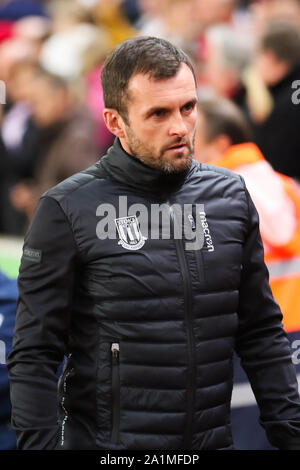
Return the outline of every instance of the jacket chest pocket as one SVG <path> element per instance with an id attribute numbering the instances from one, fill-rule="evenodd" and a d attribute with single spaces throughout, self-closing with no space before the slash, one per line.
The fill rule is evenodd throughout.
<path id="1" fill-rule="evenodd" d="M 242 266 L 242 245 L 238 244 L 227 245 L 218 247 L 213 251 L 206 249 L 201 250 L 200 269 L 202 269 L 207 289 L 211 291 L 234 290 L 239 290 Z"/>

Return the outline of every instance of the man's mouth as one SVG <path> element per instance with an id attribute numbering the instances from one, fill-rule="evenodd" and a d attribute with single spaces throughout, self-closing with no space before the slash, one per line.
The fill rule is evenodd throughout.
<path id="1" fill-rule="evenodd" d="M 181 144 L 176 144 L 172 146 L 171 146 L 166 150 L 183 150 L 187 147 L 186 143 L 179 143 Z"/>

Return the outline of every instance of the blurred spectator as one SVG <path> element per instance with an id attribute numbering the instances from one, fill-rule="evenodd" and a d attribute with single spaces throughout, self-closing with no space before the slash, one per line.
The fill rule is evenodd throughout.
<path id="1" fill-rule="evenodd" d="M 106 35 L 107 34 L 101 34 L 95 42 L 88 47 L 83 56 L 83 75 L 84 99 L 87 107 L 90 111 L 96 123 L 96 141 L 100 155 L 104 155 L 109 147 L 113 143 L 114 137 L 108 130 L 106 126 L 103 118 L 104 102 L 101 82 L 100 77 L 103 62 L 111 48 L 111 43 Z"/>
<path id="2" fill-rule="evenodd" d="M 162 37 L 169 40 L 180 47 L 186 48 L 189 41 L 191 41 L 193 36 L 198 29 L 198 24 L 192 21 L 192 9 L 194 0 L 165 0 L 161 1 L 151 0 L 140 0 L 140 6 L 142 15 L 137 25 L 137 27 L 142 35 L 147 35 L 159 37 Z"/>
<path id="3" fill-rule="evenodd" d="M 241 112 L 231 102 L 218 99 L 200 100 L 199 107 L 199 120 L 196 135 L 195 156 L 200 161 L 227 168 L 243 176 L 248 189 L 260 216 L 260 227 L 265 253 L 265 260 L 269 270 L 270 278 L 270 283 L 274 296 L 282 310 L 284 327 L 289 336 L 291 343 L 295 337 L 295 332 L 300 332 L 300 270 L 299 266 L 300 246 L 300 192 L 292 179 L 275 172 L 265 159 L 256 145 L 249 142 L 251 138 L 250 129 Z M 257 424 L 257 408 L 249 403 L 248 407 L 234 409 L 232 418 L 234 443 L 237 449 L 270 449 L 264 432 Z M 237 363 L 236 376 L 236 382 L 246 383 L 246 378 Z M 247 420 L 247 428 L 243 425 Z"/>
<path id="4" fill-rule="evenodd" d="M 38 61 L 38 51 L 35 44 L 30 41 L 15 37 L 4 41 L 0 45 L 0 79 L 6 83 L 7 83 L 11 74 L 11 69 L 17 62 L 27 60 Z"/>
<path id="5" fill-rule="evenodd" d="M 71 94 L 68 85 L 64 80 L 45 71 L 39 70 L 32 81 L 31 101 L 32 115 L 34 120 L 39 129 L 38 154 L 35 158 L 35 165 L 32 181 L 20 183 L 12 190 L 12 200 L 16 208 L 26 214 L 28 221 L 31 220 L 37 201 L 43 192 L 75 173 L 80 171 L 93 164 L 98 158 L 98 152 L 95 142 L 95 135 L 94 122 L 90 115 L 83 107 L 79 108 L 74 106 Z"/>
<path id="6" fill-rule="evenodd" d="M 3 226 L 2 229 L 6 234 L 19 235 L 23 234 L 25 225 L 25 220 L 24 215 L 15 210 L 10 200 L 10 192 L 12 187 L 21 180 L 32 177 L 38 142 L 38 132 L 36 127 L 31 118 L 31 112 L 29 101 L 32 81 L 37 66 L 35 62 L 29 61 L 20 61 L 10 68 L 7 84 L 7 99 L 8 101 L 0 130 L 1 139 L 4 147 L 1 156 L 4 178 L 1 190 L 0 208 Z"/>
<path id="7" fill-rule="evenodd" d="M 164 0 L 139 0 L 139 7 L 141 14 L 139 19 L 136 24 L 136 27 L 140 33 L 140 34 L 153 36 L 160 37 L 164 34 L 164 27 L 163 25 L 164 17 L 167 13 L 167 2 Z"/>
<path id="8" fill-rule="evenodd" d="M 47 37 L 51 31 L 51 27 L 52 23 L 50 19 L 38 16 L 28 16 L 19 20 L 14 23 L 14 32 L 16 36 L 26 39 L 35 40 L 40 40 Z"/>
<path id="9" fill-rule="evenodd" d="M 262 37 L 257 51 L 254 65 L 260 77 L 270 93 L 272 100 L 272 107 L 263 122 L 256 122 L 254 113 L 250 112 L 254 133 L 254 140 L 261 149 L 265 157 L 272 165 L 275 170 L 292 177 L 300 179 L 300 165 L 299 161 L 300 147 L 300 135 L 298 126 L 300 114 L 300 107 L 293 102 L 292 97 L 294 91 L 292 87 L 293 83 L 300 78 L 300 30 L 288 23 L 280 22 L 269 25 Z"/>
<path id="10" fill-rule="evenodd" d="M 37 63 L 30 61 L 20 61 L 11 67 L 7 82 L 7 92 L 8 104 L 5 115 L 2 122 L 1 135 L 8 154 L 7 159 L 7 163 L 17 178 L 31 175 L 32 157 L 32 147 L 26 152 L 24 140 L 27 138 L 27 133 L 31 125 L 31 110 L 29 102 L 31 94 L 32 81 L 35 75 L 37 68 Z"/>
<path id="11" fill-rule="evenodd" d="M 79 24 L 65 31 L 60 32 L 53 35 L 44 43 L 41 53 L 41 65 L 50 72 L 61 76 L 64 78 L 71 80 L 79 77 L 82 71 L 82 55 L 89 45 L 96 39 L 98 32 L 94 26 L 87 24 Z"/>
<path id="12" fill-rule="evenodd" d="M 29 16 L 14 22 L 13 32 L 15 37 L 21 39 L 25 42 L 29 41 L 35 49 L 36 53 L 36 57 L 39 58 L 42 46 L 44 42 L 49 36 L 51 32 L 52 27 L 52 23 L 50 19 L 36 16 Z"/>
<path id="13" fill-rule="evenodd" d="M 199 64 L 207 62 L 207 54 L 211 54 L 211 46 L 207 33 L 210 29 L 217 32 L 211 33 L 212 36 L 223 34 L 224 36 L 221 41 L 225 40 L 230 42 L 237 41 L 236 48 L 239 48 L 238 40 L 242 41 L 240 50 L 245 46 L 246 41 L 250 42 L 253 38 L 251 34 L 252 23 L 249 11 L 243 8 L 238 0 L 213 0 L 209 3 L 204 0 L 193 0 L 192 5 L 191 24 L 190 28 L 194 30 L 194 47 Z M 211 39 L 214 44 L 216 40 L 218 44 L 212 46 L 220 48 L 219 44 L 220 40 L 215 37 Z M 250 51 L 244 51 L 247 58 Z M 236 63 L 233 63 L 233 69 L 235 69 Z M 224 33 L 217 33 L 218 30 Z M 234 44 L 229 47 L 234 47 Z M 231 33 L 231 39 L 229 36 Z"/>
<path id="14" fill-rule="evenodd" d="M 232 25 L 234 22 L 234 16 L 237 10 L 238 4 L 237 0 L 209 0 L 209 4 L 206 0 L 193 0 L 193 17 L 196 22 L 204 29 L 217 24 L 223 24 Z"/>
<path id="15" fill-rule="evenodd" d="M 278 21 L 286 21 L 300 27 L 300 0 L 260 0 L 258 1 L 253 1 L 250 7 L 250 10 L 252 18 L 253 28 L 253 32 L 259 34 L 265 29 L 265 25 L 271 22 Z"/>
<path id="16" fill-rule="evenodd" d="M 205 85 L 218 95 L 229 98 L 234 101 L 240 106 L 244 105 L 246 91 L 243 82 L 243 73 L 249 65 L 251 60 L 253 48 L 253 41 L 249 35 L 233 30 L 230 26 L 220 25 L 208 29 L 206 35 L 206 58 L 203 69 L 203 79 Z"/>
<path id="17" fill-rule="evenodd" d="M 11 414 L 11 407 L 8 375 L 6 367 L 6 358 L 12 348 L 12 342 L 15 320 L 17 296 L 18 296 L 16 280 L 8 279 L 0 270 L 0 450 L 12 450 L 16 449 L 16 437 L 10 426 Z"/>
<path id="18" fill-rule="evenodd" d="M 53 33 L 44 43 L 41 50 L 40 59 L 42 67 L 51 73 L 58 75 L 68 80 L 74 80 L 81 76 L 82 71 L 83 53 L 99 38 L 99 30 L 95 25 L 91 24 L 88 11 L 77 3 L 68 1 L 59 3 L 54 11 L 53 22 Z M 104 33 L 99 40 L 104 40 Z"/>
<path id="19" fill-rule="evenodd" d="M 44 69 L 67 80 L 71 84 L 74 91 L 84 100 L 96 123 L 96 142 L 100 154 L 103 154 L 112 143 L 112 138 L 103 121 L 102 112 L 104 105 L 101 90 L 100 76 L 101 66 L 113 45 L 110 33 L 105 25 L 98 27 L 90 22 L 93 12 L 93 5 L 89 8 L 81 4 L 73 2 L 63 2 L 54 10 L 53 19 L 53 34 L 44 42 L 41 52 L 40 61 Z"/>

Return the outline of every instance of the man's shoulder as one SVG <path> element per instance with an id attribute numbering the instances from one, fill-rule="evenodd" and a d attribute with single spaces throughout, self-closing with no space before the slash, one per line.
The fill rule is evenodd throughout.
<path id="1" fill-rule="evenodd" d="M 43 195 L 43 197 L 49 197 L 54 199 L 60 202 L 66 198 L 70 196 L 75 196 L 82 190 L 87 190 L 87 186 L 92 184 L 96 181 L 100 181 L 103 177 L 98 161 L 97 163 L 88 168 L 69 177 L 47 191 Z"/>
<path id="2" fill-rule="evenodd" d="M 243 178 L 238 174 L 226 168 L 217 166 L 210 164 L 206 163 L 202 163 L 196 162 L 197 163 L 198 171 L 205 173 L 213 178 L 213 177 L 217 178 L 221 176 L 231 179 L 234 181 L 240 181 L 243 185 Z"/>

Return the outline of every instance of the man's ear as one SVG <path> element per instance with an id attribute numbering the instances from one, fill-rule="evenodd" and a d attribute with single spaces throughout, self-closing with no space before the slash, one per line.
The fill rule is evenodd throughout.
<path id="1" fill-rule="evenodd" d="M 111 108 L 105 108 L 103 111 L 103 116 L 105 124 L 109 131 L 120 139 L 121 139 L 125 138 L 125 134 L 124 130 L 125 126 L 124 122 L 122 118 L 116 110 Z"/>

